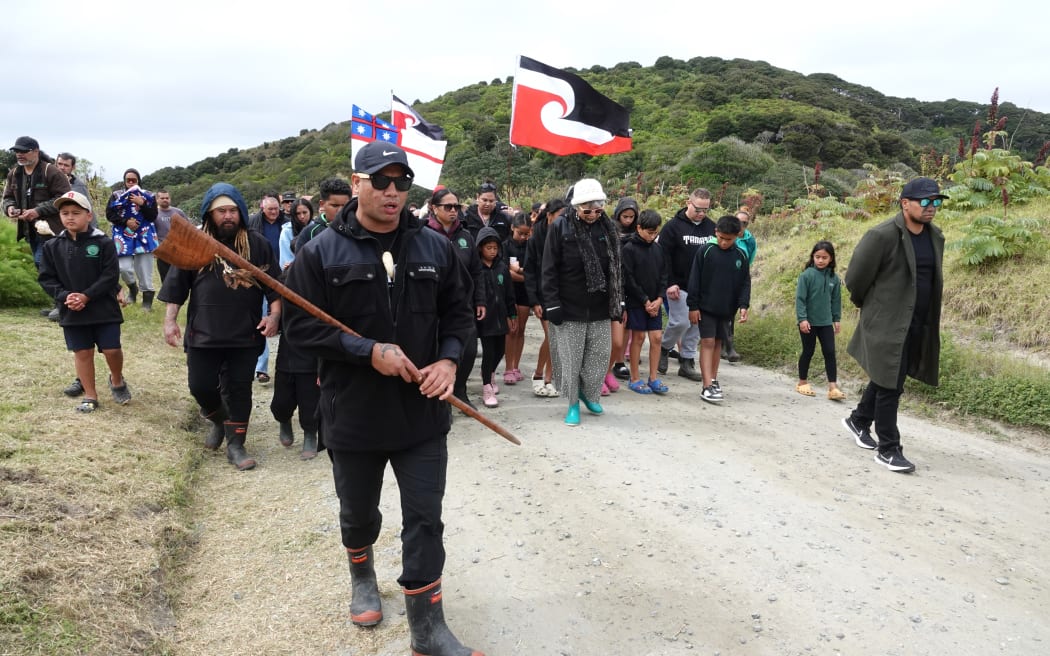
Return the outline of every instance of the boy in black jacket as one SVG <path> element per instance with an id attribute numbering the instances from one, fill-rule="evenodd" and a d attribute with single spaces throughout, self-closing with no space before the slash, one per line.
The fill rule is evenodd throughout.
<path id="1" fill-rule="evenodd" d="M 750 298 L 750 278 L 748 256 L 735 244 L 740 232 L 740 222 L 735 216 L 727 215 L 718 219 L 714 240 L 702 246 L 695 255 L 689 280 L 688 293 L 689 320 L 693 324 L 699 324 L 701 365 L 703 379 L 702 400 L 718 404 L 724 397 L 717 379 L 722 341 L 727 338 L 725 325 L 740 308 L 740 324 L 747 321 Z"/>
<path id="2" fill-rule="evenodd" d="M 657 370 L 662 338 L 662 296 L 668 285 L 668 268 L 664 250 L 654 243 L 660 228 L 661 216 L 653 210 L 645 210 L 638 216 L 635 233 L 622 246 L 622 261 L 625 299 L 627 314 L 627 329 L 631 331 L 630 358 L 630 378 L 629 389 L 640 394 L 665 394 L 669 388 L 659 379 Z M 642 344 L 647 335 L 649 340 L 648 366 L 650 371 L 646 382 L 641 379 L 639 373 L 639 363 Z"/>
<path id="3" fill-rule="evenodd" d="M 54 298 L 59 309 L 59 323 L 63 328 L 67 349 L 74 352 L 76 372 L 85 396 L 76 409 L 85 413 L 94 411 L 99 405 L 95 379 L 94 347 L 103 353 L 110 371 L 109 385 L 115 402 L 123 406 L 131 400 L 131 394 L 122 375 L 123 355 L 120 340 L 120 327 L 123 317 L 117 298 L 120 273 L 116 249 L 111 239 L 99 230 L 90 228 L 92 213 L 90 201 L 81 193 L 69 191 L 53 201 L 65 229 L 57 237 L 46 242 L 43 246 L 38 280 L 43 288 Z"/>

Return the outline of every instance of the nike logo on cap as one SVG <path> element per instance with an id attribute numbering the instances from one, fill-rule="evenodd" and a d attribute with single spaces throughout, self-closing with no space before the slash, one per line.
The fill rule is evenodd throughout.
<path id="1" fill-rule="evenodd" d="M 382 156 L 389 156 L 395 154 L 397 154 L 397 151 L 383 151 L 382 154 Z"/>

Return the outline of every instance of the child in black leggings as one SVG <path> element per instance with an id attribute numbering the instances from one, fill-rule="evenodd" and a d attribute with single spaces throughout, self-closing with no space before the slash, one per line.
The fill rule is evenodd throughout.
<path id="1" fill-rule="evenodd" d="M 796 295 L 796 316 L 803 349 L 798 363 L 799 380 L 795 391 L 805 396 L 816 396 L 807 380 L 810 364 L 818 339 L 823 353 L 828 383 L 828 398 L 832 400 L 843 400 L 847 396 L 838 388 L 835 349 L 835 336 L 840 330 L 841 308 L 841 281 L 835 273 L 835 253 L 833 245 L 828 241 L 818 241 L 811 251 L 809 261 L 798 280 Z"/>
<path id="2" fill-rule="evenodd" d="M 477 235 L 477 247 L 481 262 L 481 273 L 479 284 L 483 286 L 486 311 L 484 317 L 476 322 L 482 349 L 481 373 L 483 385 L 483 404 L 487 407 L 496 407 L 499 388 L 494 378 L 494 373 L 505 353 L 506 336 L 514 327 L 516 320 L 516 296 L 508 267 L 501 257 L 501 245 L 499 234 L 492 227 L 483 227 Z"/>

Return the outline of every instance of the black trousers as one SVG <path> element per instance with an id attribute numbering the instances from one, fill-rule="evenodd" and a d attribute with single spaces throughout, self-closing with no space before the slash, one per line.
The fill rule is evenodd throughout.
<path id="1" fill-rule="evenodd" d="M 441 578 L 445 557 L 443 542 L 442 503 L 445 490 L 448 455 L 446 434 L 424 441 L 407 449 L 395 451 L 349 451 L 328 449 L 333 468 L 335 488 L 340 504 L 340 522 L 342 542 L 345 548 L 358 549 L 376 543 L 383 519 L 379 507 L 385 467 L 389 463 L 397 480 L 400 496 L 402 516 L 402 572 L 397 582 L 404 587 L 415 590 Z"/>
<path id="2" fill-rule="evenodd" d="M 273 380 L 274 390 L 270 406 L 271 413 L 278 422 L 285 422 L 290 421 L 295 410 L 299 409 L 299 424 L 303 431 L 315 432 L 318 427 L 317 409 L 320 397 L 320 393 L 316 373 L 292 373 L 276 369 Z"/>
<path id="3" fill-rule="evenodd" d="M 798 364 L 799 380 L 808 380 L 809 367 L 815 351 L 816 342 L 819 340 L 824 361 L 828 382 L 837 382 L 837 364 L 835 350 L 835 334 L 833 325 L 811 327 L 809 334 L 799 331 L 803 349 Z"/>
<path id="4" fill-rule="evenodd" d="M 472 327 L 471 332 L 466 341 L 460 361 L 457 370 L 454 386 L 454 393 L 458 396 L 466 397 L 466 384 L 473 370 L 477 354 L 478 340 L 476 328 Z"/>
<path id="5" fill-rule="evenodd" d="M 497 336 L 481 337 L 482 356 L 481 373 L 483 385 L 492 383 L 492 377 L 500 361 L 502 360 L 505 353 L 506 339 L 506 335 L 499 335 Z"/>
<path id="6" fill-rule="evenodd" d="M 900 397 L 903 392 L 904 382 L 911 362 L 919 362 L 920 354 L 916 351 L 921 345 L 921 328 L 912 326 L 908 333 L 902 350 L 901 365 L 894 388 L 881 387 L 872 381 L 867 385 L 858 404 L 851 414 L 851 419 L 860 428 L 870 428 L 873 423 L 880 453 L 889 453 L 901 448 L 900 434 L 897 425 L 897 419 Z"/>
<path id="7" fill-rule="evenodd" d="M 255 364 L 261 349 L 255 346 L 247 348 L 188 348 L 187 352 L 188 389 L 206 415 L 218 410 L 225 403 L 229 420 L 235 422 L 249 422 L 252 402 L 252 386 L 254 378 Z"/>

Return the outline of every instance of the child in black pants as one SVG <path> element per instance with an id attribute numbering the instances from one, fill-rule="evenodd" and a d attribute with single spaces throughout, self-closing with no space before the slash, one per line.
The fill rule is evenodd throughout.
<path id="1" fill-rule="evenodd" d="M 477 247 L 481 261 L 480 283 L 483 287 L 484 303 L 486 310 L 484 318 L 476 322 L 477 330 L 481 342 L 482 352 L 481 372 L 483 384 L 483 404 L 489 408 L 498 406 L 497 394 L 499 389 L 494 377 L 494 373 L 505 352 L 506 335 L 516 325 L 516 298 L 508 266 L 500 257 L 501 245 L 499 235 L 495 229 L 486 226 L 478 232 Z"/>
<path id="2" fill-rule="evenodd" d="M 847 396 L 838 388 L 835 337 L 840 331 L 841 307 L 841 281 L 835 273 L 835 249 L 829 241 L 818 241 L 811 251 L 809 262 L 798 279 L 796 295 L 796 317 L 803 349 L 798 364 L 799 378 L 795 391 L 805 396 L 816 396 L 808 381 L 809 366 L 819 339 L 824 360 L 828 384 L 828 398 L 832 400 L 843 400 Z"/>

